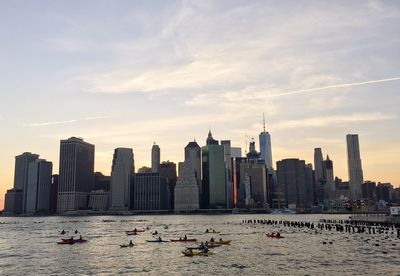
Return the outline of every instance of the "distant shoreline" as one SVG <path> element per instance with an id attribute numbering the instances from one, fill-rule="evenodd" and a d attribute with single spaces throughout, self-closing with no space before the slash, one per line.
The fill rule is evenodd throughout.
<path id="1" fill-rule="evenodd" d="M 117 216 L 121 217 L 134 216 L 147 216 L 174 215 L 225 215 L 229 214 L 236 215 L 267 215 L 265 214 L 274 215 L 289 215 L 287 214 L 273 214 L 269 211 L 262 209 L 236 209 L 236 212 L 233 212 L 234 209 L 212 209 L 206 210 L 202 210 L 190 211 L 90 211 L 86 210 L 70 212 L 61 214 L 35 214 L 29 215 L 25 214 L 17 215 L 1 214 L 0 217 L 15 217 L 19 218 L 30 217 L 76 217 L 99 216 Z M 291 214 L 292 215 L 305 215 L 309 214 L 332 215 L 349 215 L 354 212 L 300 212 Z M 378 213 L 376 212 L 370 212 L 373 213 Z"/>

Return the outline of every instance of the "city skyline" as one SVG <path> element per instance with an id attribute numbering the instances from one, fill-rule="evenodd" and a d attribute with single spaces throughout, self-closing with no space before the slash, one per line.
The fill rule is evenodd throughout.
<path id="1" fill-rule="evenodd" d="M 252 137 L 256 139 L 263 129 L 262 112 L 266 113 L 266 130 L 271 135 L 273 167 L 284 158 L 299 158 L 313 164 L 313 148 L 321 147 L 334 163 L 335 176 L 348 180 L 346 134 L 359 134 L 364 179 L 391 183 L 398 188 L 400 184 L 399 166 L 400 134 L 399 110 L 400 62 L 398 54 L 400 43 L 396 36 L 400 23 L 400 5 L 394 2 L 365 1 L 322 3 L 311 1 L 299 5 L 289 2 L 275 3 L 264 1 L 243 1 L 195 2 L 185 1 L 120 3 L 111 7 L 106 0 L 94 6 L 92 0 L 79 4 L 79 13 L 72 12 L 77 7 L 64 1 L 50 5 L 50 1 L 38 1 L 34 4 L 15 1 L 0 3 L 0 33 L 6 42 L 0 45 L 1 64 L 0 123 L 3 143 L 0 147 L 0 206 L 3 206 L 4 192 L 13 187 L 15 157 L 25 152 L 32 152 L 53 163 L 54 173 L 59 171 L 59 141 L 75 135 L 96 146 L 95 170 L 110 175 L 114 149 L 120 147 L 133 148 L 136 167 L 151 166 L 151 147 L 155 140 L 161 149 L 161 161 L 169 160 L 177 163 L 184 160 L 183 147 L 195 137 L 200 146 L 204 146 L 209 126 L 217 140 L 231 139 L 233 145 L 244 149 Z"/>

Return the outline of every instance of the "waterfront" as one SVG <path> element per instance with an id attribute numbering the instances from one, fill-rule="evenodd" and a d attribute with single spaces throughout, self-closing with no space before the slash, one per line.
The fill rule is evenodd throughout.
<path id="1" fill-rule="evenodd" d="M 238 274 L 251 275 L 400 275 L 400 240 L 390 233 L 373 235 L 341 233 L 332 231 L 319 231 L 303 228 L 288 228 L 281 225 L 241 224 L 242 220 L 257 219 L 304 221 L 317 222 L 321 219 L 347 219 L 349 215 L 189 215 L 167 215 L 161 216 L 36 217 L 15 218 L 0 218 L 0 275 L 47 275 L 51 274 L 64 275 L 113 274 L 188 275 L 234 275 Z M 157 230 L 164 239 L 177 238 L 181 236 L 195 237 L 204 241 L 212 237 L 232 240 L 232 245 L 213 249 L 215 255 L 208 257 L 185 257 L 180 253 L 186 244 L 175 243 L 155 244 L 145 242 L 153 237 L 150 232 Z M 89 241 L 85 244 L 63 245 L 55 244 L 62 237 L 59 233 L 63 229 L 72 232 L 76 229 Z M 150 226 L 152 231 L 147 231 L 136 236 L 127 236 L 123 231 Z M 285 238 L 280 240 L 267 238 L 265 233 L 279 230 Z M 131 238 L 136 246 L 132 248 L 119 248 L 120 244 L 128 243 Z M 205 234 L 206 228 L 214 228 L 222 234 Z M 63 238 L 67 238 L 72 235 L 68 234 Z"/>

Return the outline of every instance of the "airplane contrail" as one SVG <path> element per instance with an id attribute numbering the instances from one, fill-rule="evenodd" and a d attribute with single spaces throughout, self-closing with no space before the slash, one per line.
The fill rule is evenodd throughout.
<path id="1" fill-rule="evenodd" d="M 297 90 L 285 92 L 269 95 L 269 97 L 278 97 L 305 93 L 310 92 L 321 90 L 325 90 L 337 88 L 342 88 L 347 87 L 358 86 L 362 85 L 379 83 L 383 82 L 396 81 L 400 80 L 400 77 L 393 77 L 395 78 L 390 78 L 375 80 L 366 81 L 362 82 L 358 82 L 342 84 L 332 85 L 321 87 Z"/>
<path id="2" fill-rule="evenodd" d="M 108 118 L 108 116 L 97 116 L 93 117 L 87 117 L 81 120 L 74 119 L 70 120 L 60 121 L 44 122 L 38 123 L 29 123 L 23 124 L 23 126 L 28 127 L 34 127 L 49 126 L 58 125 L 75 123 L 81 121 L 86 121 L 97 120 L 101 119 Z"/>

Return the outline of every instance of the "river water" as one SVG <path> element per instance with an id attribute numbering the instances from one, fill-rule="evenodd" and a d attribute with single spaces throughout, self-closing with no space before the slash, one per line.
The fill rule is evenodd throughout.
<path id="1" fill-rule="evenodd" d="M 0 275 L 113 275 L 117 274 L 132 275 L 256 275 L 400 275 L 400 240 L 390 233 L 386 235 L 350 234 L 324 230 L 319 233 L 315 230 L 266 225 L 253 225 L 241 224 L 242 220 L 253 219 L 263 219 L 319 222 L 321 218 L 332 219 L 347 219 L 349 216 L 296 215 L 164 215 L 162 216 L 92 217 L 46 217 L 0 218 Z M 204 241 L 212 237 L 232 240 L 231 245 L 212 249 L 215 255 L 207 257 L 185 257 L 180 253 L 186 246 L 181 243 L 146 243 L 153 238 L 151 232 L 156 230 L 161 233 L 163 239 L 178 238 L 186 234 L 189 238 L 194 237 Z M 88 242 L 83 244 L 65 245 L 56 244 L 61 239 L 70 237 L 76 228 Z M 124 231 L 136 228 L 140 229 L 150 227 L 152 229 L 136 236 L 127 236 Z M 265 233 L 279 230 L 285 238 L 280 240 L 268 238 Z M 132 248 L 120 248 L 119 244 L 127 244 L 131 239 L 136 246 Z M 214 228 L 222 234 L 205 234 L 206 228 Z M 70 232 L 64 237 L 58 233 L 63 229 Z"/>

